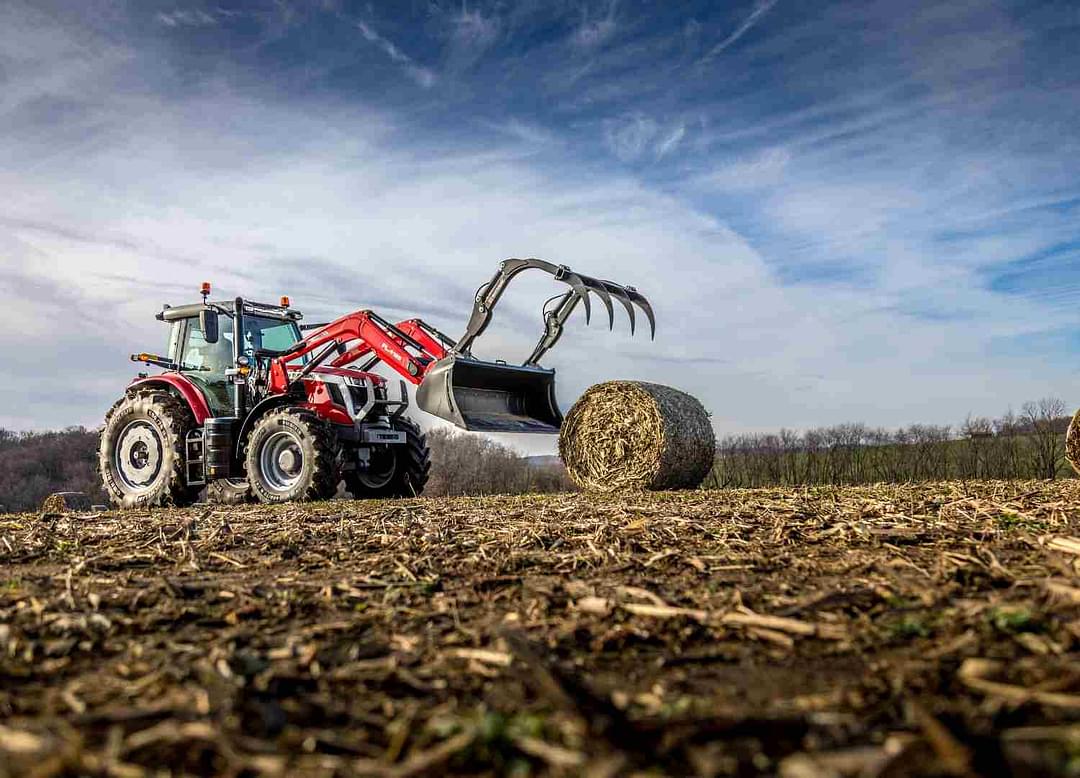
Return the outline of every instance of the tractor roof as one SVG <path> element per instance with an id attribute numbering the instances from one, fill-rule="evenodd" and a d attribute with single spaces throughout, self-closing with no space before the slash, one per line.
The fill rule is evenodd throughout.
<path id="1" fill-rule="evenodd" d="M 250 315 L 298 321 L 304 317 L 300 312 L 283 306 L 243 300 L 244 314 Z M 169 322 L 181 319 L 197 317 L 204 308 L 204 303 L 196 303 L 172 307 L 167 305 L 156 317 L 160 320 Z M 235 305 L 235 299 L 226 301 L 211 301 L 207 303 L 227 313 L 233 312 Z"/>

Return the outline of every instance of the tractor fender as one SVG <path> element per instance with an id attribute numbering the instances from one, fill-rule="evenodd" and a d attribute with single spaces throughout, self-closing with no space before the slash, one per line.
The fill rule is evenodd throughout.
<path id="1" fill-rule="evenodd" d="M 244 459 L 240 453 L 244 447 L 247 436 L 258 420 L 269 411 L 280 406 L 295 403 L 295 399 L 285 394 L 267 396 L 255 405 L 247 414 L 239 428 L 236 440 L 236 451 L 239 458 Z"/>
<path id="2" fill-rule="evenodd" d="M 175 390 L 189 407 L 195 418 L 196 423 L 201 426 L 207 418 L 211 416 L 210 410 L 207 402 L 201 391 L 186 377 L 178 373 L 166 373 L 161 375 L 136 379 L 129 386 L 129 390 L 138 387 L 153 387 L 157 386 Z"/>

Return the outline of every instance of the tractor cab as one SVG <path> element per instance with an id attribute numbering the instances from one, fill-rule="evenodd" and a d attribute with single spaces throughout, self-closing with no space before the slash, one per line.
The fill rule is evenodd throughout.
<path id="1" fill-rule="evenodd" d="M 167 307 L 157 317 L 171 324 L 167 360 L 198 388 L 206 400 L 213 417 L 233 414 L 234 404 L 232 376 L 242 357 L 254 364 L 260 352 L 286 350 L 302 339 L 299 322 L 303 315 L 285 306 L 275 306 L 244 301 L 230 301 Z M 235 321 L 238 302 L 241 310 L 241 340 L 237 345 Z M 297 360 L 297 365 L 306 362 L 307 355 Z M 208 324 L 207 312 L 212 312 L 210 319 L 213 323 Z"/>

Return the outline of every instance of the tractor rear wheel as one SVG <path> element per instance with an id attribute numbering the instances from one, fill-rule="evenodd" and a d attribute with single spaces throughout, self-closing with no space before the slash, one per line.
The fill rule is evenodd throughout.
<path id="1" fill-rule="evenodd" d="M 394 429 L 405 432 L 407 443 L 387 446 L 372 451 L 369 467 L 364 471 L 355 471 L 347 473 L 344 480 L 346 489 L 355 499 L 374 498 L 408 497 L 419 496 L 427 483 L 431 462 L 426 437 L 416 423 L 407 418 L 400 417 L 393 422 Z"/>
<path id="2" fill-rule="evenodd" d="M 114 504 L 121 507 L 154 506 L 187 506 L 197 499 L 200 488 L 188 486 L 185 471 L 185 442 L 188 432 L 197 426 L 190 408 L 176 396 L 159 389 L 144 389 L 131 392 L 117 402 L 107 414 L 99 445 L 99 469 L 105 489 Z"/>
<path id="3" fill-rule="evenodd" d="M 207 486 L 207 492 L 206 496 L 207 502 L 214 504 L 231 505 L 250 503 L 254 501 L 250 485 L 246 478 L 229 478 L 211 481 Z"/>
<path id="4" fill-rule="evenodd" d="M 257 422 L 248 437 L 246 459 L 246 468 L 252 493 L 262 503 L 273 503 L 326 499 L 334 496 L 340 479 L 340 445 L 331 427 L 311 412 L 301 408 L 283 408 L 268 413 Z"/>

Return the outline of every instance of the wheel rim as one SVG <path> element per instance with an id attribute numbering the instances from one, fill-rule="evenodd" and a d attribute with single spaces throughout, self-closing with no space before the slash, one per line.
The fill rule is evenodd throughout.
<path id="1" fill-rule="evenodd" d="M 259 452 L 259 463 L 262 476 L 267 486 L 272 490 L 278 492 L 286 492 L 293 488 L 300 481 L 304 467 L 304 455 L 298 438 L 291 431 L 281 430 L 275 432 L 264 441 Z"/>
<path id="2" fill-rule="evenodd" d="M 358 481 L 368 489 L 378 489 L 387 485 L 393 477 L 396 471 L 396 457 L 393 451 L 388 448 L 381 452 L 373 452 L 368 468 L 357 473 Z"/>
<path id="3" fill-rule="evenodd" d="M 144 419 L 131 422 L 124 427 L 118 437 L 114 455 L 114 468 L 127 491 L 143 491 L 153 485 L 161 472 L 163 456 L 163 444 L 160 435 L 154 426 Z"/>

